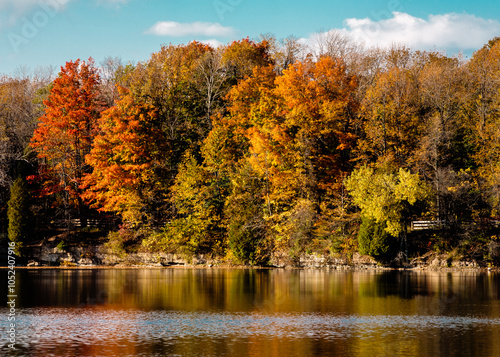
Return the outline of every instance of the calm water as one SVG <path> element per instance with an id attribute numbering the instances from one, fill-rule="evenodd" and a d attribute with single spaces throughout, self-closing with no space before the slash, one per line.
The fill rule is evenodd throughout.
<path id="1" fill-rule="evenodd" d="M 1 321 L 0 355 L 38 356 L 356 356 L 500 356 L 500 275 L 492 273 L 462 272 L 458 273 L 376 272 L 341 272 L 289 270 L 169 269 L 126 269 L 122 270 L 17 270 L 16 285 L 16 353 L 8 348 L 7 271 L 0 271 Z"/>

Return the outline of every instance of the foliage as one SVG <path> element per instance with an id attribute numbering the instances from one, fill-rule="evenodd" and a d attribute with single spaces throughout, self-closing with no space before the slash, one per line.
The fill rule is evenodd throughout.
<path id="1" fill-rule="evenodd" d="M 65 251 L 67 248 L 68 247 L 66 242 L 65 240 L 61 240 L 56 247 L 58 249 L 62 251 Z"/>
<path id="2" fill-rule="evenodd" d="M 186 254 L 191 255 L 199 253 L 206 253 L 214 250 L 221 245 L 223 229 L 220 214 L 223 203 L 218 196 L 222 193 L 221 182 L 217 182 L 215 177 L 211 176 L 202 166 L 198 164 L 192 154 L 187 153 L 181 165 L 172 190 L 174 203 L 177 210 L 178 218 L 172 220 L 164 230 L 165 238 L 174 246 L 181 250 Z"/>
<path id="3" fill-rule="evenodd" d="M 149 105 L 136 101 L 126 89 L 120 88 L 121 97 L 115 106 L 102 113 L 99 123 L 100 133 L 94 138 L 92 150 L 86 158 L 86 162 L 93 167 L 93 172 L 85 177 L 84 184 L 87 189 L 83 196 L 87 201 L 92 202 L 101 211 L 116 212 L 120 214 L 124 220 L 136 224 L 148 220 L 148 215 L 153 209 L 151 199 L 161 195 L 162 179 L 157 174 L 156 168 L 161 165 L 160 160 L 162 140 L 161 132 L 155 123 L 157 115 L 156 110 Z"/>
<path id="4" fill-rule="evenodd" d="M 151 234 L 151 232 L 147 230 L 143 229 L 136 229 L 129 224 L 122 224 L 117 232 L 110 232 L 108 235 L 108 241 L 103 245 L 110 253 L 115 255 L 121 258 L 125 257 L 127 253 L 134 252 L 138 250 L 141 245 L 141 243 L 145 238 Z"/>
<path id="5" fill-rule="evenodd" d="M 108 235 L 108 241 L 104 244 L 104 248 L 110 253 L 115 255 L 118 257 L 123 258 L 126 256 L 126 252 L 124 247 L 123 236 L 118 232 L 113 232 Z"/>
<path id="6" fill-rule="evenodd" d="M 392 256 L 396 247 L 397 241 L 392 235 L 387 232 L 386 226 L 386 222 L 377 222 L 376 219 L 362 216 L 362 222 L 358 234 L 359 254 L 369 255 L 380 261 L 388 261 Z"/>
<path id="7" fill-rule="evenodd" d="M 408 215 L 408 209 L 412 206 L 419 200 L 424 200 L 428 194 L 428 188 L 420 179 L 417 174 L 412 174 L 401 167 L 397 173 L 379 170 L 377 171 L 372 168 L 367 166 L 354 170 L 350 177 L 347 178 L 345 183 L 347 188 L 353 197 L 355 204 L 361 209 L 362 215 L 369 219 L 374 219 L 377 224 L 386 224 L 384 230 L 391 235 L 396 237 L 403 232 L 406 219 Z"/>
<path id="8" fill-rule="evenodd" d="M 16 254 L 22 254 L 24 245 L 30 238 L 33 233 L 32 218 L 30 203 L 30 193 L 27 184 L 23 178 L 19 177 L 13 183 L 10 190 L 10 198 L 8 202 L 8 236 L 9 240 L 16 243 Z"/>
<path id="9" fill-rule="evenodd" d="M 500 188 L 499 184 L 500 170 L 499 162 L 500 154 L 499 130 L 500 114 L 500 42 L 496 38 L 474 54 L 473 59 L 467 64 L 470 78 L 467 88 L 468 92 L 464 106 L 464 125 L 468 130 L 470 141 L 474 148 L 473 157 L 477 167 L 477 173 L 482 182 L 481 191 L 492 209 L 491 215 L 497 216 L 500 205 Z"/>
<path id="10" fill-rule="evenodd" d="M 78 207 L 82 225 L 86 226 L 86 209 L 81 198 L 82 191 L 80 186 L 85 175 L 89 172 L 90 168 L 85 162 L 85 157 L 90 151 L 100 110 L 99 96 L 99 76 L 91 58 L 87 62 L 78 60 L 67 62 L 53 83 L 48 98 L 44 101 L 45 113 L 39 119 L 38 125 L 31 140 L 31 147 L 37 151 L 38 156 L 44 163 L 41 167 L 43 171 L 45 195 L 50 195 L 64 190 L 69 196 L 68 204 Z"/>
<path id="11" fill-rule="evenodd" d="M 240 263 L 262 264 L 268 260 L 269 256 L 268 251 L 269 247 L 266 238 L 267 224 L 264 213 L 263 208 L 265 194 L 264 187 L 251 167 L 247 162 L 241 166 L 238 170 L 231 175 L 231 191 L 226 202 L 224 213 L 227 218 L 227 228 L 228 256 Z"/>
<path id="12" fill-rule="evenodd" d="M 313 202 L 307 199 L 299 199 L 291 210 L 284 212 L 273 220 L 274 225 L 273 227 L 276 249 L 287 252 L 292 261 L 298 262 L 301 254 L 305 251 L 307 246 L 311 243 L 314 237 L 314 228 L 317 217 Z"/>
<path id="13" fill-rule="evenodd" d="M 498 219 L 500 207 L 500 109 L 500 40 L 492 39 L 468 60 L 434 51 L 413 51 L 405 46 L 368 50 L 338 32 L 319 38 L 317 52 L 310 52 L 293 37 L 280 42 L 268 35 L 259 42 L 246 38 L 217 48 L 195 41 L 186 45 L 165 45 L 144 62 L 123 65 L 118 59 L 107 58 L 98 71 L 92 60 L 67 62 L 55 80 L 0 78 L 0 202 L 6 204 L 19 161 L 30 165 L 29 181 L 37 198 L 33 209 L 53 219 L 63 213 L 66 219 L 78 212 L 82 225 L 90 212 L 87 205 L 121 219 L 127 228 L 111 240 L 117 251 L 142 238 L 147 249 L 180 252 L 186 255 L 207 254 L 226 255 L 227 260 L 247 264 L 264 264 L 275 254 L 296 261 L 305 251 L 351 255 L 359 243 L 359 249 L 384 261 L 399 247 L 396 239 L 416 238 L 410 247 L 421 252 L 436 246 L 452 249 L 466 245 L 479 230 L 485 230 L 482 252 L 495 234 L 490 218 Z M 428 232 L 407 232 L 411 220 L 445 220 L 447 228 Z M 5 204 L 0 205 L 0 222 L 6 221 Z M 26 146 L 30 138 L 37 160 Z"/>

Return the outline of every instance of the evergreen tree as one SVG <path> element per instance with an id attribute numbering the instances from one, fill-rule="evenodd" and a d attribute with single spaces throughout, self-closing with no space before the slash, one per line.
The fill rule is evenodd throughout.
<path id="1" fill-rule="evenodd" d="M 30 207 L 30 197 L 29 190 L 25 181 L 20 177 L 16 179 L 11 187 L 10 194 L 10 198 L 8 204 L 8 219 L 9 223 L 8 228 L 8 236 L 9 240 L 16 243 L 16 253 L 20 255 L 22 253 L 24 244 L 29 238 L 32 232 L 31 227 L 32 227 L 32 223 Z"/>
<path id="2" fill-rule="evenodd" d="M 395 250 L 397 239 L 389 234 L 385 229 L 386 223 L 382 222 L 378 223 L 375 219 L 366 216 L 362 216 L 362 221 L 358 235 L 359 253 L 365 255 L 373 256 L 376 260 L 383 261 L 387 260 L 391 258 L 391 254 Z"/>

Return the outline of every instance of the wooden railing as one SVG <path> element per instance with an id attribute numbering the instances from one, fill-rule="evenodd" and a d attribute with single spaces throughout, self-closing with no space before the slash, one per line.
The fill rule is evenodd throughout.
<path id="1" fill-rule="evenodd" d="M 421 230 L 438 229 L 442 228 L 445 226 L 446 222 L 441 220 L 430 220 L 428 221 L 412 221 L 411 224 L 411 229 L 414 230 Z"/>
<path id="2" fill-rule="evenodd" d="M 489 224 L 492 226 L 497 228 L 500 227 L 500 220 L 496 219 L 489 219 Z"/>
<path id="3" fill-rule="evenodd" d="M 72 219 L 66 220 L 62 219 L 58 219 L 51 222 L 52 226 L 57 227 L 67 227 L 69 226 L 77 228 L 77 227 L 81 227 L 81 224 L 80 219 Z M 113 226 L 114 222 L 107 220 L 92 219 L 88 219 L 87 222 L 87 227 L 96 228 L 104 228 L 108 227 Z"/>

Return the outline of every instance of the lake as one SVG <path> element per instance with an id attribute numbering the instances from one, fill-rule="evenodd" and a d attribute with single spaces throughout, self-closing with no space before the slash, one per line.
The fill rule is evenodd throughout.
<path id="1" fill-rule="evenodd" d="M 456 272 L 371 271 L 287 270 L 277 269 L 226 269 L 143 268 L 137 269 L 79 269 L 75 270 L 17 269 L 15 284 L 15 327 L 16 351 L 9 348 L 9 315 L 7 270 L 0 271 L 1 329 L 0 354 L 8 356 L 375 356 L 500 356 L 500 277 L 499 273 L 470 271 Z"/>

